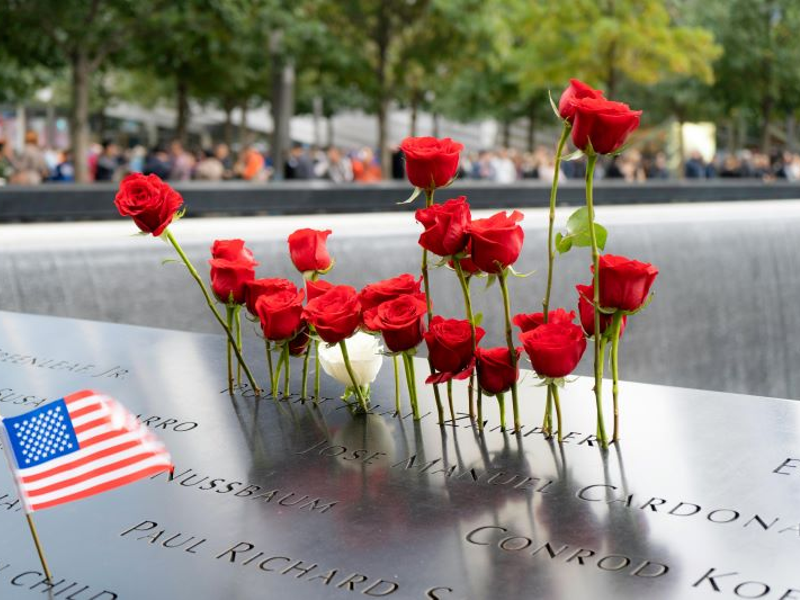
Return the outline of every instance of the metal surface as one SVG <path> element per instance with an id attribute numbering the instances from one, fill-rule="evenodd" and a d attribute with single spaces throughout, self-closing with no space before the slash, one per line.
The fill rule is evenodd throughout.
<path id="1" fill-rule="evenodd" d="M 186 200 L 189 217 L 217 215 L 347 213 L 407 211 L 408 207 L 397 203 L 408 197 L 411 191 L 406 181 L 383 182 L 374 184 L 333 184 L 325 181 L 279 182 L 260 184 L 239 181 L 219 183 L 198 182 L 176 183 L 176 187 Z M 702 202 L 797 199 L 800 189 L 795 182 L 778 181 L 766 184 L 757 180 L 655 181 L 633 184 L 612 180 L 599 181 L 595 188 L 595 200 L 598 205 L 667 203 L 672 202 Z M 119 218 L 112 201 L 119 185 L 100 183 L 90 185 L 68 184 L 48 184 L 40 186 L 0 186 L 0 221 L 39 221 Z M 456 182 L 444 192 L 449 197 L 466 194 L 473 208 L 524 207 L 545 207 L 549 205 L 550 183 L 530 179 L 510 185 L 464 179 Z M 585 190 L 581 179 L 564 182 L 559 187 L 559 204 L 563 206 L 579 206 L 585 202 Z"/>
<path id="2" fill-rule="evenodd" d="M 541 420 L 543 390 L 528 371 L 520 388 L 525 427 L 517 436 L 498 431 L 496 403 L 486 400 L 487 429 L 482 437 L 463 419 L 441 430 L 430 413 L 418 423 L 393 415 L 392 367 L 387 361 L 373 392 L 374 415 L 352 418 L 335 398 L 341 388 L 323 375 L 325 399 L 318 407 L 292 397 L 287 401 L 257 400 L 245 391 L 232 398 L 225 392 L 224 349 L 221 337 L 0 312 L 0 413 L 11 416 L 87 386 L 113 395 L 149 423 L 169 447 L 177 466 L 173 482 L 161 475 L 94 498 L 37 513 L 37 526 L 57 583 L 52 595 L 58 599 L 163 598 L 513 598 L 573 599 L 582 598 L 800 598 L 800 521 L 800 453 L 800 406 L 788 401 L 630 383 L 622 383 L 622 443 L 604 453 L 591 443 L 594 418 L 590 379 L 570 383 L 562 398 L 567 426 L 563 446 L 544 440 L 535 427 Z M 23 514 L 17 511 L 9 472 L 0 470 L 0 599 L 46 597 L 41 571 Z M 420 391 L 425 412 L 434 411 L 430 393 Z M 254 363 L 264 354 L 256 344 L 246 350 Z M 458 386 L 457 397 L 463 410 L 466 392 Z"/>

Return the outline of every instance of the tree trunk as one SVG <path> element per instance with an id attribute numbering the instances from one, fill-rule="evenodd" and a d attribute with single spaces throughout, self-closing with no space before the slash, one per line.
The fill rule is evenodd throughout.
<path id="1" fill-rule="evenodd" d="M 378 124 L 378 140 L 379 156 L 382 178 L 385 179 L 391 179 L 391 158 L 388 146 L 388 121 L 389 103 L 385 98 L 379 101 L 377 118 Z"/>
<path id="2" fill-rule="evenodd" d="M 327 116 L 327 145 L 332 146 L 336 144 L 334 143 L 335 136 L 334 115 Z"/>
<path id="3" fill-rule="evenodd" d="M 770 125 L 773 102 L 770 97 L 767 97 L 762 100 L 761 113 L 762 138 L 761 140 L 762 152 L 765 154 L 769 154 L 771 150 L 770 129 Z"/>
<path id="4" fill-rule="evenodd" d="M 383 179 L 391 179 L 392 173 L 391 157 L 388 145 L 388 127 L 389 97 L 387 67 L 389 45 L 391 32 L 388 12 L 389 8 L 388 2 L 382 1 L 379 9 L 376 39 L 378 50 L 377 78 L 378 86 L 378 153 Z"/>
<path id="5" fill-rule="evenodd" d="M 796 148 L 796 119 L 794 114 L 789 114 L 786 118 L 786 147 L 789 151 L 794 152 Z"/>
<path id="6" fill-rule="evenodd" d="M 502 127 L 502 146 L 506 148 L 510 148 L 510 141 L 511 133 L 510 135 L 511 124 L 510 120 L 504 120 Z"/>
<path id="7" fill-rule="evenodd" d="M 176 83 L 176 98 L 177 106 L 176 123 L 175 127 L 176 131 L 176 139 L 185 146 L 187 139 L 187 129 L 189 116 L 188 95 L 188 85 L 181 75 L 179 76 Z"/>
<path id="8" fill-rule="evenodd" d="M 685 173 L 686 153 L 683 129 L 684 122 L 680 114 L 677 116 L 678 138 L 678 178 L 682 180 L 685 179 Z"/>
<path id="9" fill-rule="evenodd" d="M 439 138 L 441 134 L 441 120 L 439 112 L 434 112 L 432 116 L 432 133 L 433 137 Z"/>
<path id="10" fill-rule="evenodd" d="M 249 138 L 247 121 L 247 117 L 248 105 L 246 101 L 241 104 L 240 109 L 240 120 L 238 128 L 239 136 L 239 142 L 241 147 L 247 146 L 249 142 Z"/>
<path id="11" fill-rule="evenodd" d="M 272 179 L 283 180 L 286 154 L 291 144 L 291 134 L 290 125 L 293 114 L 294 88 L 295 77 L 293 64 L 282 57 L 273 56 L 273 65 L 276 69 L 273 78 L 271 105 L 271 111 L 273 122 L 273 127 L 271 148 L 274 170 Z"/>
<path id="12" fill-rule="evenodd" d="M 536 129 L 535 107 L 531 106 L 529 114 L 528 124 L 527 139 L 527 148 L 529 152 L 533 152 L 535 147 L 535 127 Z"/>
<path id="13" fill-rule="evenodd" d="M 232 118 L 233 104 L 227 100 L 224 105 L 225 114 L 225 118 L 223 130 L 223 139 L 225 144 L 230 148 L 233 142 L 233 123 Z"/>
<path id="14" fill-rule="evenodd" d="M 419 105 L 417 91 L 416 90 L 412 92 L 411 99 L 410 110 L 411 108 L 410 119 L 410 126 L 409 133 L 410 137 L 416 137 L 417 135 L 418 109 Z"/>
<path id="15" fill-rule="evenodd" d="M 315 96 L 312 101 L 313 115 L 313 131 L 314 145 L 318 148 L 323 147 L 322 136 L 321 121 L 323 114 L 324 102 L 322 97 L 319 96 Z"/>
<path id="16" fill-rule="evenodd" d="M 72 82 L 70 112 L 69 117 L 75 175 L 75 181 L 79 183 L 85 183 L 90 181 L 88 166 L 89 138 L 88 121 L 89 116 L 90 72 L 88 55 L 82 50 L 78 50 L 71 56 Z"/>

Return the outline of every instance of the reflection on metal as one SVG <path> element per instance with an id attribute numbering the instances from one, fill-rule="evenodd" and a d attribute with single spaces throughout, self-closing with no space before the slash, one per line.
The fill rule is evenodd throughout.
<path id="1" fill-rule="evenodd" d="M 591 381 L 583 379 L 570 386 L 563 400 L 567 430 L 563 445 L 544 439 L 536 426 L 542 413 L 543 390 L 528 371 L 520 387 L 525 427 L 519 436 L 499 431 L 496 405 L 486 403 L 487 429 L 481 436 L 465 417 L 440 429 L 430 411 L 419 423 L 394 414 L 391 369 L 375 385 L 373 414 L 353 418 L 336 397 L 340 387 L 331 383 L 320 406 L 296 398 L 257 400 L 245 388 L 231 398 L 225 391 L 222 338 L 0 312 L 0 413 L 10 416 L 85 386 L 105 391 L 133 409 L 167 444 L 177 465 L 173 480 L 162 476 L 74 504 L 40 513 L 39 528 L 57 583 L 52 592 L 82 598 L 333 598 L 362 597 L 468 599 L 498 598 L 553 599 L 602 598 L 800 598 L 797 561 L 800 556 L 800 436 L 796 433 L 800 405 L 779 400 L 623 383 L 624 440 L 604 453 L 594 444 Z M 0 471 L 0 598 L 28 598 L 44 589 L 22 513 L 16 511 L 10 474 Z M 432 412 L 432 399 L 427 393 L 422 402 Z M 465 411 L 466 389 L 457 392 Z"/>

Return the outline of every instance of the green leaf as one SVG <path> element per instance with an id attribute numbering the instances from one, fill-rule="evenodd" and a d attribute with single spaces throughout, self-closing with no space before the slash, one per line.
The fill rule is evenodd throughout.
<path id="1" fill-rule="evenodd" d="M 168 259 L 163 259 L 161 262 L 162 266 L 165 265 L 172 263 L 180 263 L 181 261 L 177 259 L 167 258 Z"/>
<path id="2" fill-rule="evenodd" d="M 567 155 L 563 156 L 562 156 L 561 160 L 564 161 L 573 161 L 578 159 L 584 156 L 584 155 L 583 151 L 579 150 L 577 150 Z"/>
<path id="3" fill-rule="evenodd" d="M 491 274 L 487 277 L 487 282 L 485 288 L 487 290 L 495 283 L 497 279 L 497 275 Z"/>
<path id="4" fill-rule="evenodd" d="M 550 105 L 555 115 L 560 122 L 562 120 L 558 107 L 554 101 L 550 90 L 548 90 L 548 94 Z"/>
<path id="5" fill-rule="evenodd" d="M 514 277 L 519 278 L 526 278 L 532 275 L 536 272 L 535 270 L 525 273 L 520 273 L 514 270 L 513 266 L 510 265 L 508 268 L 509 273 Z"/>
<path id="6" fill-rule="evenodd" d="M 439 261 L 432 265 L 431 264 L 431 268 L 439 268 L 445 266 L 447 266 L 451 258 L 447 257 L 442 257 Z"/>
<path id="7" fill-rule="evenodd" d="M 585 206 L 575 211 L 569 218 L 567 222 L 567 235 L 563 236 L 557 233 L 556 240 L 556 247 L 560 253 L 564 253 L 570 250 L 573 245 L 579 247 L 587 247 L 591 246 L 591 239 L 589 227 L 588 210 Z M 598 248 L 602 250 L 604 249 L 608 237 L 607 230 L 601 225 L 595 222 L 594 229 Z"/>
<path id="8" fill-rule="evenodd" d="M 484 316 L 483 313 L 478 313 L 473 315 L 473 323 L 475 327 L 476 327 L 480 326 L 483 321 Z"/>
<path id="9" fill-rule="evenodd" d="M 423 190 L 416 186 L 413 192 L 409 198 L 404 201 L 398 202 L 397 201 L 397 205 L 401 205 L 408 204 L 414 201 L 419 195 Z"/>

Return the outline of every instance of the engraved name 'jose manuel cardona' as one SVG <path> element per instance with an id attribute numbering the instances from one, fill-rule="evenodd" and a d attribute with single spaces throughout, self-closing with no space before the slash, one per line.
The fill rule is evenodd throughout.
<path id="1" fill-rule="evenodd" d="M 175 552 L 181 552 L 216 561 L 223 564 L 274 577 L 280 577 L 327 589 L 329 593 L 350 592 L 369 597 L 382 598 L 397 594 L 405 598 L 416 597 L 434 600 L 457 600 L 453 588 L 446 586 L 434 586 L 423 590 L 415 596 L 411 596 L 406 590 L 400 591 L 402 585 L 396 576 L 378 577 L 360 571 L 356 572 L 327 564 L 318 563 L 306 558 L 295 556 L 290 552 L 278 553 L 261 548 L 248 540 L 225 544 L 219 544 L 203 537 L 165 528 L 155 521 L 145 520 L 123 530 L 119 535 L 124 538 Z M 270 595 L 265 591 L 265 598 Z"/>
<path id="2" fill-rule="evenodd" d="M 314 512 L 322 514 L 326 513 L 337 505 L 338 501 L 325 499 L 294 491 L 272 487 L 268 485 L 233 480 L 229 478 L 215 477 L 200 474 L 191 469 L 186 469 L 180 472 L 176 469 L 173 473 L 159 473 L 151 478 L 171 485 L 217 495 L 224 495 L 234 498 L 278 505 L 282 507 L 290 507 L 301 511 Z"/>

